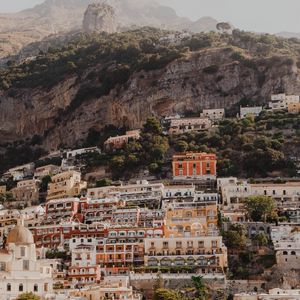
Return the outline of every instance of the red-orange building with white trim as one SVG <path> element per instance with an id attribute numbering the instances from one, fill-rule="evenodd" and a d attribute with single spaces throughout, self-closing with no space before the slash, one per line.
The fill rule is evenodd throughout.
<path id="1" fill-rule="evenodd" d="M 189 152 L 186 153 L 174 155 L 172 164 L 173 166 L 173 179 L 200 179 L 204 180 L 211 179 L 216 179 L 217 171 L 217 159 L 215 154 Z"/>

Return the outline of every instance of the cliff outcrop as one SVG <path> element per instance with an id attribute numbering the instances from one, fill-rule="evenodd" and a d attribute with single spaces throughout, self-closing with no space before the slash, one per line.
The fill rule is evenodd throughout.
<path id="1" fill-rule="evenodd" d="M 237 103 L 243 98 L 251 98 L 263 103 L 267 102 L 270 96 L 274 92 L 283 90 L 288 93 L 300 93 L 300 81 L 299 70 L 295 62 L 284 57 L 276 58 L 256 59 L 248 60 L 247 63 L 234 59 L 234 49 L 224 48 L 208 49 L 187 53 L 182 57 L 171 62 L 163 68 L 147 71 L 143 70 L 133 73 L 125 84 L 113 88 L 107 95 L 91 97 L 70 110 L 70 105 L 82 87 L 91 80 L 89 76 L 91 69 L 78 80 L 77 75 L 70 75 L 58 84 L 48 89 L 37 88 L 33 89 L 16 89 L 12 88 L 0 92 L 0 138 L 2 142 L 11 142 L 19 140 L 29 140 L 35 135 L 43 136 L 43 144 L 46 150 L 55 149 L 61 145 L 68 146 L 73 146 L 85 140 L 90 129 L 101 130 L 105 125 L 112 124 L 116 126 L 126 125 L 131 128 L 139 128 L 149 115 L 154 115 L 158 117 L 176 113 L 197 112 L 204 108 L 228 108 Z"/>
<path id="2" fill-rule="evenodd" d="M 90 4 L 87 9 L 84 15 L 83 24 L 83 31 L 89 33 L 99 32 L 114 33 L 116 32 L 118 27 L 116 17 L 115 11 L 113 7 L 109 5 L 100 3 Z"/>

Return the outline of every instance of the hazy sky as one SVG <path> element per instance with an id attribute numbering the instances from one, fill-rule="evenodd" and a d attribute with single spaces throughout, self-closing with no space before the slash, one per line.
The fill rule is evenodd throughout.
<path id="1" fill-rule="evenodd" d="M 177 13 L 182 16 L 187 16 L 195 20 L 203 16 L 211 16 L 221 21 L 229 21 L 238 28 L 255 31 L 276 33 L 282 31 L 300 32 L 300 19 L 299 15 L 300 9 L 300 0 L 156 0 L 162 3 L 171 6 L 176 9 Z M 0 12 L 4 12 L 15 11 L 30 7 L 36 4 L 43 2 L 43 0 L 0 0 Z"/>

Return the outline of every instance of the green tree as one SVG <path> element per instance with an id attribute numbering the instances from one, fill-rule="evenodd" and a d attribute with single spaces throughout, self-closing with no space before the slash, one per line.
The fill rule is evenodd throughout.
<path id="1" fill-rule="evenodd" d="M 183 300 L 182 298 L 177 291 L 168 289 L 160 288 L 156 290 L 155 290 L 153 298 L 153 300 Z"/>
<path id="2" fill-rule="evenodd" d="M 175 150 L 179 152 L 185 152 L 187 151 L 189 146 L 187 142 L 182 140 L 178 141 L 174 146 Z"/>
<path id="3" fill-rule="evenodd" d="M 41 181 L 40 186 L 40 192 L 47 192 L 48 186 L 48 184 L 52 182 L 51 176 L 47 175 L 48 176 L 44 176 Z"/>
<path id="4" fill-rule="evenodd" d="M 196 292 L 196 296 L 195 300 L 204 300 L 208 299 L 209 295 L 209 291 L 203 280 L 203 277 L 201 276 L 192 276 L 193 285 L 194 285 Z"/>
<path id="5" fill-rule="evenodd" d="M 231 225 L 228 231 L 224 232 L 223 234 L 225 241 L 226 246 L 231 249 L 240 249 L 245 248 L 247 240 L 244 226 L 243 226 L 239 224 L 233 224 L 235 225 Z"/>
<path id="6" fill-rule="evenodd" d="M 96 186 L 99 187 L 104 187 L 109 186 L 113 183 L 112 182 L 110 179 L 106 178 L 99 180 L 96 182 Z"/>
<path id="7" fill-rule="evenodd" d="M 29 293 L 24 293 L 18 296 L 17 300 L 40 300 L 41 298 L 37 295 L 36 295 L 31 292 Z"/>
<path id="8" fill-rule="evenodd" d="M 269 240 L 268 236 L 264 233 L 258 233 L 260 234 L 256 234 L 252 239 L 253 241 L 257 243 L 258 246 L 264 246 L 268 245 L 269 241 Z"/>
<path id="9" fill-rule="evenodd" d="M 142 133 L 145 134 L 153 134 L 158 135 L 162 134 L 162 127 L 160 123 L 157 119 L 153 117 L 149 117 L 143 127 Z"/>
<path id="10" fill-rule="evenodd" d="M 264 196 L 253 196 L 249 197 L 244 200 L 244 204 L 247 211 L 248 216 L 251 220 L 256 222 L 261 221 L 266 223 L 267 219 L 272 219 L 276 218 L 276 205 L 275 201 L 272 197 Z"/>

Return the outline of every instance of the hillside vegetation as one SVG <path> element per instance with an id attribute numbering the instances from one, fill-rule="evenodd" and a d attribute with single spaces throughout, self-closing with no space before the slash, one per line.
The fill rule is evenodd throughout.
<path id="1" fill-rule="evenodd" d="M 287 39 L 269 35 L 260 35 L 234 30 L 232 34 L 208 33 L 194 34 L 186 38 L 172 40 L 173 32 L 146 27 L 142 29 L 113 34 L 76 35 L 70 43 L 61 48 L 50 48 L 48 52 L 39 54 L 36 58 L 21 64 L 9 61 L 6 68 L 0 70 L 0 109 L 4 111 L 3 127 L 0 132 L 2 171 L 13 165 L 32 160 L 51 148 L 72 147 L 96 144 L 102 146 L 103 140 L 112 134 L 106 128 L 116 128 L 116 133 L 121 127 L 132 128 L 141 127 L 152 113 L 161 118 L 164 114 L 193 112 L 197 116 L 203 108 L 226 107 L 227 115 L 234 117 L 246 96 L 247 104 L 265 104 L 272 92 L 287 92 L 285 86 L 296 93 L 298 89 L 297 69 L 300 65 L 300 41 L 296 39 Z M 150 164 L 146 167 L 156 174 L 168 164 L 163 155 L 157 160 L 148 157 L 150 148 L 154 145 L 158 152 L 178 148 L 178 144 L 189 150 L 212 151 L 218 153 L 223 175 L 233 175 L 264 176 L 281 171 L 286 175 L 295 175 L 295 167 L 288 157 L 296 154 L 294 145 L 298 145 L 299 119 L 296 115 L 263 115 L 257 120 L 240 121 L 230 120 L 220 124 L 220 131 L 213 135 L 203 134 L 191 134 L 166 141 L 158 137 L 153 141 L 142 140 L 142 145 L 136 144 L 108 159 L 120 177 L 128 167 L 140 165 L 148 158 Z M 252 165 L 268 162 L 261 170 L 253 170 Z M 140 147 L 145 147 L 145 156 L 139 156 Z M 15 161 L 11 160 L 10 153 L 14 153 Z"/>
<path id="2" fill-rule="evenodd" d="M 257 58 L 264 58 L 275 56 L 288 56 L 292 59 L 297 59 L 300 55 L 300 40 L 293 38 L 287 39 L 267 34 L 261 35 L 235 30 L 232 35 L 215 33 L 216 32 L 195 34 L 175 43 L 163 38 L 172 32 L 149 28 L 143 28 L 138 30 L 112 34 L 77 35 L 72 42 L 62 48 L 50 48 L 47 53 L 41 53 L 34 60 L 17 65 L 12 61 L 8 61 L 8 68 L 0 70 L 0 88 L 7 89 L 11 87 L 22 88 L 50 87 L 56 84 L 66 76 L 74 74 L 80 77 L 85 72 L 89 72 L 89 68 L 98 67 L 98 75 L 93 70 L 89 74 L 89 79 L 98 76 L 104 91 L 110 88 L 113 82 L 124 83 L 134 71 L 147 70 L 163 68 L 168 63 L 186 54 L 187 50 L 196 51 L 206 48 L 223 47 L 227 46 L 235 47 L 236 53 L 232 58 L 250 64 L 250 59 Z M 103 78 L 103 73 L 109 73 L 108 77 Z M 207 71 L 214 72 L 213 68 Z"/>

